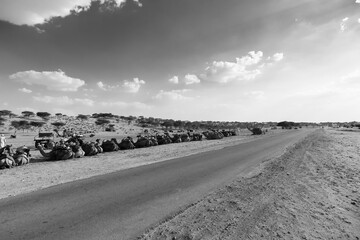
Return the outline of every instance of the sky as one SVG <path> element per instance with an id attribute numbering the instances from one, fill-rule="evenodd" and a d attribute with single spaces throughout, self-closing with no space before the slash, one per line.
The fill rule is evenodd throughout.
<path id="1" fill-rule="evenodd" d="M 72 115 L 108 112 L 123 116 L 140 116 L 193 121 L 304 121 L 311 122 L 334 121 L 360 121 L 360 59 L 360 0 L 171 0 L 6 0 L 0 0 L 0 109 L 6 109 L 18 114 L 26 110 L 37 112 L 42 111 Z"/>

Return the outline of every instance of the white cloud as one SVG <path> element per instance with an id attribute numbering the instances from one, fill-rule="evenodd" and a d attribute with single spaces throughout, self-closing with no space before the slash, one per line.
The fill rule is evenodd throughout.
<path id="1" fill-rule="evenodd" d="M 355 3 L 359 3 L 360 5 L 360 0 L 356 0 Z"/>
<path id="2" fill-rule="evenodd" d="M 63 105 L 72 105 L 76 103 L 80 103 L 80 104 L 88 106 L 92 106 L 94 105 L 94 101 L 90 99 L 82 99 L 78 98 L 72 99 L 67 96 L 56 97 L 48 96 L 35 96 L 32 98 L 36 101 L 50 104 Z"/>
<path id="3" fill-rule="evenodd" d="M 189 89 L 183 89 L 181 90 L 174 90 L 168 91 L 160 90 L 160 92 L 152 98 L 159 100 L 167 99 L 170 100 L 188 100 L 193 98 L 185 96 L 183 94 L 190 91 Z"/>
<path id="4" fill-rule="evenodd" d="M 119 85 L 109 85 L 102 82 L 101 81 L 97 83 L 97 85 L 101 90 L 105 91 L 109 91 L 121 88 L 125 91 L 128 92 L 133 93 L 137 93 L 142 85 L 145 84 L 145 81 L 138 78 L 134 78 L 131 82 L 131 80 L 124 80 L 121 86 Z"/>
<path id="5" fill-rule="evenodd" d="M 284 58 L 284 54 L 282 53 L 275 53 L 272 58 L 272 60 L 276 62 L 280 61 Z"/>
<path id="6" fill-rule="evenodd" d="M 28 25 L 32 25 L 44 23 L 46 20 L 52 17 L 63 17 L 69 15 L 71 10 L 78 6 L 82 6 L 86 8 L 91 4 L 91 0 L 30 0 L 32 1 L 24 0 L 1 0 L 0 19 L 19 25 L 27 24 Z M 126 0 L 116 0 L 119 7 Z M 141 3 L 135 0 L 136 3 L 141 7 Z M 102 3 L 106 0 L 101 0 Z"/>
<path id="7" fill-rule="evenodd" d="M 170 83 L 177 84 L 179 83 L 179 79 L 178 76 L 174 76 L 168 80 Z"/>
<path id="8" fill-rule="evenodd" d="M 32 70 L 28 70 L 30 71 L 18 72 L 9 76 L 10 80 L 11 79 L 17 80 L 24 83 L 28 85 L 36 85 L 45 86 L 48 90 L 59 91 L 76 91 L 85 84 L 85 81 L 67 76 L 62 70 L 54 71 L 47 71 L 39 72 Z"/>
<path id="9" fill-rule="evenodd" d="M 105 91 L 109 91 L 111 90 L 119 87 L 118 85 L 114 86 L 109 85 L 105 84 L 104 83 L 100 81 L 100 82 L 97 83 L 97 85 L 101 90 Z"/>
<path id="10" fill-rule="evenodd" d="M 261 73 L 260 69 L 248 69 L 248 67 L 258 64 L 261 61 L 263 54 L 260 50 L 256 53 L 253 51 L 246 56 L 240 58 L 236 58 L 236 62 L 219 61 L 215 61 L 209 66 L 205 69 L 205 73 L 201 75 L 205 80 L 217 82 L 221 83 L 225 83 L 236 80 L 242 81 L 243 80 L 249 80 L 253 79 Z"/>
<path id="11" fill-rule="evenodd" d="M 125 90 L 126 91 L 132 93 L 137 93 L 139 90 L 141 86 L 141 85 L 145 84 L 145 81 L 138 78 L 134 78 L 133 81 L 126 80 L 124 81 L 122 86 Z"/>
<path id="12" fill-rule="evenodd" d="M 340 31 L 343 32 L 347 29 L 347 23 L 346 25 L 347 21 L 348 23 L 349 17 L 344 17 L 346 18 L 343 18 L 340 24 Z"/>
<path id="13" fill-rule="evenodd" d="M 188 85 L 200 83 L 202 81 L 195 75 L 191 74 L 187 74 L 184 79 L 185 84 Z"/>
<path id="14" fill-rule="evenodd" d="M 206 68 L 204 73 L 200 74 L 200 78 L 209 81 L 221 83 L 227 83 L 233 81 L 245 81 L 252 80 L 262 73 L 262 69 L 266 66 L 272 65 L 272 63 L 267 63 L 267 65 L 263 63 L 263 52 L 259 51 L 251 51 L 247 55 L 240 58 L 236 58 L 235 62 L 221 61 L 214 61 L 208 66 Z M 284 57 L 284 53 L 276 53 L 271 57 L 266 58 L 270 61 L 276 62 L 281 61 Z"/>
<path id="15" fill-rule="evenodd" d="M 359 70 L 355 70 L 355 71 L 343 76 L 342 78 L 341 76 L 341 82 L 344 83 L 350 83 L 355 82 L 360 83 L 360 70 L 358 69 Z"/>
<path id="16" fill-rule="evenodd" d="M 121 87 L 120 85 L 112 85 L 106 84 L 101 81 L 97 83 L 97 85 L 101 90 L 106 91 L 111 91 L 117 89 Z"/>
<path id="17" fill-rule="evenodd" d="M 26 93 L 30 93 L 33 91 L 31 90 L 26 88 L 17 89 L 21 92 Z"/>

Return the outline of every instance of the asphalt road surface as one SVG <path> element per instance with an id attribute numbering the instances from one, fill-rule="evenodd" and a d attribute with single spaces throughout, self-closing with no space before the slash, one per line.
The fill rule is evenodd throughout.
<path id="1" fill-rule="evenodd" d="M 311 131 L 307 130 L 291 130 L 277 135 L 261 137 L 253 141 L 222 149 L 134 168 L 56 186 L 30 193 L 0 200 L 0 239 L 8 240 L 13 239 L 49 239 L 53 240 L 62 239 L 134 239 L 148 228 L 157 224 L 161 221 L 204 196 L 234 179 L 248 172 L 260 163 L 282 149 L 286 146 L 303 138 Z"/>

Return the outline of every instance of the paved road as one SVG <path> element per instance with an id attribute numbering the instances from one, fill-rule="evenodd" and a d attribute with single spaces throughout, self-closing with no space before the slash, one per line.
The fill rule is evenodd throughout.
<path id="1" fill-rule="evenodd" d="M 289 144 L 302 138 L 308 134 L 307 130 L 295 130 L 277 135 L 260 138 L 254 141 L 222 149 L 135 168 L 60 185 L 31 193 L 8 198 L 0 200 L 0 239 L 49 239 L 53 240 L 62 239 L 131 239 L 142 233 L 147 228 L 156 224 L 167 216 L 171 215 L 214 190 L 237 177 L 248 172 L 262 161 Z"/>

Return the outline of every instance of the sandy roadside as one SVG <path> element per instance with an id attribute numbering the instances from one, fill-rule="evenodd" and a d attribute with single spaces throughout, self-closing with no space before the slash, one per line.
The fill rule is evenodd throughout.
<path id="1" fill-rule="evenodd" d="M 50 162 L 38 161 L 34 161 L 30 164 L 0 171 L 0 199 L 37 190 L 55 185 L 77 180 L 130 168 L 194 154 L 219 149 L 263 137 L 270 135 L 281 133 L 283 131 L 279 130 L 277 131 L 271 131 L 265 136 L 253 136 L 248 132 L 238 136 L 230 137 L 218 140 L 206 140 L 198 142 L 189 142 L 164 145 L 148 148 L 130 150 L 99 154 L 94 156 L 71 160 Z M 41 159 L 41 154 L 37 151 L 33 151 L 32 154 L 35 159 Z M 32 135 L 21 141 L 25 142 L 28 141 L 32 142 Z"/>
<path id="2" fill-rule="evenodd" d="M 309 136 L 304 140 L 289 148 L 287 152 L 280 157 L 264 163 L 263 168 L 259 170 L 257 174 L 239 179 L 231 184 L 213 193 L 144 234 L 140 239 L 360 239 L 360 196 L 359 192 L 360 180 L 360 138 L 359 133 L 319 130 Z"/>

